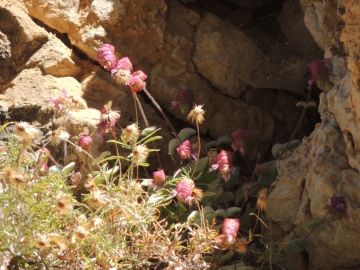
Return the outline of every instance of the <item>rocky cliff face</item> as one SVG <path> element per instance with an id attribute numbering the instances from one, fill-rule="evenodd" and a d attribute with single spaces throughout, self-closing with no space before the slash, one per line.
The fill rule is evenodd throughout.
<path id="1" fill-rule="evenodd" d="M 350 221 L 331 221 L 331 217 L 325 218 L 326 231 L 314 231 L 311 236 L 313 245 L 307 250 L 310 261 L 310 269 L 358 269 L 360 265 L 359 257 L 354 252 L 359 246 L 359 180 L 359 103 L 359 64 L 358 55 L 359 5 L 358 1 L 348 1 L 300 1 L 305 13 L 305 22 L 315 40 L 325 52 L 325 58 L 331 58 L 331 80 L 333 84 L 330 90 L 321 94 L 319 110 L 322 121 L 316 125 L 315 131 L 308 137 L 304 139 L 302 144 L 291 157 L 278 163 L 279 175 L 270 196 L 271 219 L 288 232 L 292 232 L 298 236 L 304 236 L 310 231 L 306 225 L 313 220 L 320 221 L 326 212 L 323 208 L 329 202 L 329 198 L 335 195 L 344 196 L 347 203 Z"/>
<path id="2" fill-rule="evenodd" d="M 325 220 L 328 229 L 311 234 L 313 245 L 307 249 L 312 269 L 357 269 L 360 259 L 352 250 L 359 245 L 357 222 L 359 217 L 357 183 L 360 160 L 359 121 L 360 107 L 359 80 L 360 68 L 358 44 L 360 4 L 353 0 L 312 0 L 264 1 L 233 0 L 221 1 L 137 0 L 127 1 L 99 0 L 71 1 L 49 0 L 0 0 L 0 90 L 1 120 L 28 121 L 40 127 L 45 134 L 59 126 L 59 122 L 47 100 L 51 97 L 57 97 L 64 88 L 79 105 L 67 127 L 75 142 L 80 132 L 93 132 L 99 122 L 100 108 L 111 99 L 114 108 L 122 111 L 121 122 L 122 126 L 133 123 L 135 113 L 130 90 L 114 83 L 110 75 L 97 65 L 96 53 L 101 44 L 110 43 L 115 46 L 119 57 L 128 56 L 137 69 L 143 69 L 148 75 L 147 88 L 167 112 L 172 114 L 174 125 L 183 126 L 186 119 L 178 110 L 170 110 L 170 103 L 183 88 L 190 88 L 204 104 L 207 119 L 201 131 L 205 138 L 229 135 L 238 127 L 251 131 L 251 136 L 246 147 L 246 156 L 249 161 L 255 161 L 259 153 L 263 160 L 273 143 L 288 141 L 302 111 L 294 106 L 304 95 L 309 77 L 306 64 L 317 58 L 330 58 L 332 86 L 320 95 L 319 111 L 321 115 L 321 122 L 291 157 L 278 162 L 279 175 L 270 195 L 271 219 L 287 232 L 291 232 L 300 237 L 308 233 L 307 223 L 312 220 L 320 220 L 325 213 L 324 206 L 332 195 L 344 195 L 349 206 L 350 222 Z M 167 141 L 160 146 L 164 164 L 167 159 L 167 142 L 171 137 L 171 132 L 146 99 L 139 95 L 151 124 L 162 128 L 161 134 Z M 69 151 L 68 161 L 77 161 L 80 168 L 82 157 Z M 307 135 L 303 129 L 299 136 Z"/>

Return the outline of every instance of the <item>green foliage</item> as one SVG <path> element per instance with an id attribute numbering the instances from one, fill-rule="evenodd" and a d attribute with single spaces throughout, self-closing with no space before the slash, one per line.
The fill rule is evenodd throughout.
<path id="1" fill-rule="evenodd" d="M 277 170 L 277 165 L 275 160 L 273 160 L 265 163 L 263 164 L 267 167 L 267 171 L 263 174 L 258 177 L 258 182 L 262 184 L 263 187 L 270 187 L 270 186 L 276 179 L 278 173 Z"/>
<path id="2" fill-rule="evenodd" d="M 279 144 L 275 144 L 272 148 L 272 153 L 275 158 L 279 156 L 281 153 L 292 150 L 298 147 L 301 143 L 299 140 L 295 140 L 289 143 Z"/>
<path id="3" fill-rule="evenodd" d="M 206 150 L 206 152 L 208 152 L 213 148 L 218 147 L 224 144 L 230 144 L 232 141 L 230 137 L 226 136 L 223 136 L 219 137 L 216 141 L 212 141 L 206 144 L 205 148 Z"/>

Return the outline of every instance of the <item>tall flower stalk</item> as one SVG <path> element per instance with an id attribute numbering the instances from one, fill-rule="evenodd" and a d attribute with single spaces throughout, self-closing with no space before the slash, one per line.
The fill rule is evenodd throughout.
<path id="1" fill-rule="evenodd" d="M 193 178 L 195 172 L 198 164 L 200 155 L 201 147 L 201 142 L 200 133 L 199 124 L 202 124 L 205 119 L 204 117 L 205 111 L 202 109 L 203 105 L 195 105 L 193 109 L 190 112 L 187 117 L 188 120 L 196 123 L 198 138 L 198 148 L 199 146 L 198 153 L 198 157 L 196 161 L 194 169 L 192 173 L 191 178 Z"/>

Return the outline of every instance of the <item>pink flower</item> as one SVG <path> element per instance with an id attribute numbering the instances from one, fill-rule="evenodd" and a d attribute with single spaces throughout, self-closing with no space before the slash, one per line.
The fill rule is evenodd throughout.
<path id="1" fill-rule="evenodd" d="M 212 165 L 210 171 L 214 170 L 218 170 L 221 174 L 225 181 L 228 181 L 230 178 L 230 172 L 232 172 L 232 174 L 235 170 L 236 169 L 232 167 L 232 153 L 228 151 L 223 150 L 217 155 L 216 159 L 216 163 Z"/>
<path id="2" fill-rule="evenodd" d="M 172 108 L 170 109 L 172 109 L 177 106 L 179 106 L 180 110 L 183 115 L 188 115 L 188 113 L 189 113 L 193 103 L 194 103 L 194 96 L 192 90 L 188 89 L 184 89 L 180 91 L 177 97 L 174 101 L 171 102 Z"/>
<path id="3" fill-rule="evenodd" d="M 117 61 L 114 68 L 111 71 L 111 73 L 119 84 L 123 84 L 128 85 L 130 84 L 131 73 L 133 69 L 132 63 L 131 62 L 128 57 L 124 57 Z"/>
<path id="4" fill-rule="evenodd" d="M 176 187 L 174 194 L 177 198 L 178 202 L 186 202 L 190 204 L 195 200 L 200 202 L 203 196 L 203 193 L 201 189 L 196 188 L 193 180 L 188 178 L 184 178 L 177 182 Z"/>
<path id="5" fill-rule="evenodd" d="M 328 59 L 316 59 L 310 63 L 307 64 L 310 70 L 311 74 L 311 79 L 308 81 L 309 87 L 315 82 L 317 85 L 319 89 L 323 90 L 325 86 L 325 82 L 327 82 L 330 80 L 329 77 L 329 71 L 330 59 L 326 58 Z"/>
<path id="6" fill-rule="evenodd" d="M 151 185 L 155 188 L 162 186 L 165 182 L 166 181 L 166 177 L 164 171 L 165 170 L 159 170 L 154 172 L 153 173 L 153 185 Z"/>
<path id="7" fill-rule="evenodd" d="M 178 148 L 177 146 L 177 152 L 183 161 L 184 160 L 189 159 L 190 157 L 194 157 L 192 158 L 197 159 L 196 155 L 192 148 L 190 143 L 189 140 L 185 140 Z"/>
<path id="8" fill-rule="evenodd" d="M 80 136 L 78 143 L 78 147 L 79 145 L 83 150 L 88 151 L 89 147 L 90 146 L 92 142 L 92 138 L 88 135 L 84 135 Z"/>
<path id="9" fill-rule="evenodd" d="M 101 114 L 100 118 L 100 122 L 99 129 L 103 135 L 104 134 L 106 133 L 113 127 L 114 127 L 117 121 L 120 117 L 120 111 L 114 111 L 111 109 L 112 103 L 112 101 L 110 101 L 100 109 Z"/>
<path id="10" fill-rule="evenodd" d="M 231 145 L 234 150 L 234 151 L 239 150 L 244 156 L 245 152 L 244 147 L 247 140 L 250 134 L 250 132 L 242 129 L 240 128 L 239 128 L 234 132 L 232 134 L 232 138 L 233 140 L 232 145 Z"/>
<path id="11" fill-rule="evenodd" d="M 97 55 L 99 64 L 103 67 L 108 71 L 112 70 L 115 66 L 116 60 L 115 51 L 115 47 L 109 44 L 102 44 L 100 48 Z"/>
<path id="12" fill-rule="evenodd" d="M 224 236 L 225 234 L 225 240 L 224 238 L 223 243 L 226 247 L 226 245 L 230 245 L 235 243 L 239 228 L 240 228 L 240 223 L 239 219 L 235 219 L 225 218 L 223 222 L 222 233 Z"/>
<path id="13" fill-rule="evenodd" d="M 69 108 L 71 104 L 70 100 L 67 98 L 67 94 L 66 90 L 62 90 L 62 91 L 59 97 L 55 99 L 51 97 L 46 101 L 53 103 L 54 105 L 55 111 L 59 114 L 69 113 L 68 112 Z"/>
<path id="14" fill-rule="evenodd" d="M 138 70 L 132 74 L 130 78 L 130 82 L 129 84 L 132 91 L 133 92 L 137 92 L 141 91 L 145 88 L 146 84 L 145 81 L 147 77 L 147 75 L 140 70 Z"/>
<path id="15" fill-rule="evenodd" d="M 76 185 L 77 184 L 79 183 L 82 177 L 81 173 L 80 172 L 76 172 L 71 175 L 71 179 L 72 183 Z"/>

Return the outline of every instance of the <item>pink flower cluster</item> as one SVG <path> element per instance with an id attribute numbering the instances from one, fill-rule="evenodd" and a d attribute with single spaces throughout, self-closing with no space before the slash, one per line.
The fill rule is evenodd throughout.
<path id="1" fill-rule="evenodd" d="M 80 137 L 78 142 L 78 146 L 80 146 L 83 150 L 88 151 L 90 146 L 92 142 L 92 138 L 88 135 L 83 135 L 81 136 Z"/>
<path id="2" fill-rule="evenodd" d="M 175 108 L 177 106 L 179 107 L 182 114 L 184 115 L 188 115 L 194 102 L 194 97 L 193 92 L 189 89 L 182 89 L 178 94 L 178 95 L 175 100 L 171 102 L 172 107 L 171 109 Z"/>
<path id="3" fill-rule="evenodd" d="M 223 150 L 217 155 L 216 159 L 215 164 L 212 165 L 210 171 L 217 170 L 220 172 L 225 181 L 229 181 L 230 177 L 230 172 L 234 173 L 236 168 L 232 167 L 232 153 L 228 151 Z"/>
<path id="4" fill-rule="evenodd" d="M 236 241 L 237 236 L 239 228 L 240 228 L 240 223 L 239 219 L 235 219 L 225 218 L 223 222 L 222 233 L 224 236 L 224 238 L 222 244 L 226 246 L 234 244 Z"/>
<path id="5" fill-rule="evenodd" d="M 138 92 L 143 90 L 146 85 L 145 81 L 147 77 L 145 73 L 140 70 L 136 71 L 132 73 L 133 67 L 131 62 L 127 56 L 118 60 L 115 55 L 115 49 L 113 45 L 107 44 L 103 44 L 100 48 L 97 56 L 99 60 L 98 63 L 108 71 L 110 71 L 113 76 L 119 84 L 129 85 L 133 93 L 134 92 Z"/>
<path id="6" fill-rule="evenodd" d="M 152 187 L 155 189 L 163 186 L 166 180 L 166 176 L 165 175 L 164 170 L 160 170 L 153 172 L 153 180 Z"/>
<path id="7" fill-rule="evenodd" d="M 177 152 L 183 161 L 184 160 L 189 159 L 190 157 L 194 157 L 192 158 L 197 159 L 197 155 L 193 149 L 192 148 L 189 140 L 185 140 L 178 148 L 177 146 Z"/>
<path id="8" fill-rule="evenodd" d="M 55 98 L 50 97 L 47 101 L 53 103 L 56 113 L 60 114 L 61 115 L 65 115 L 69 116 L 69 111 L 71 106 L 71 102 L 69 98 L 68 99 L 66 90 L 62 90 L 62 91 L 59 97 L 55 99 Z"/>
<path id="9" fill-rule="evenodd" d="M 248 138 L 250 134 L 250 132 L 240 128 L 238 129 L 232 133 L 232 138 L 233 140 L 232 145 L 231 145 L 234 150 L 234 151 L 239 150 L 242 155 L 246 154 L 245 153 L 245 149 L 244 149 L 246 141 Z"/>

